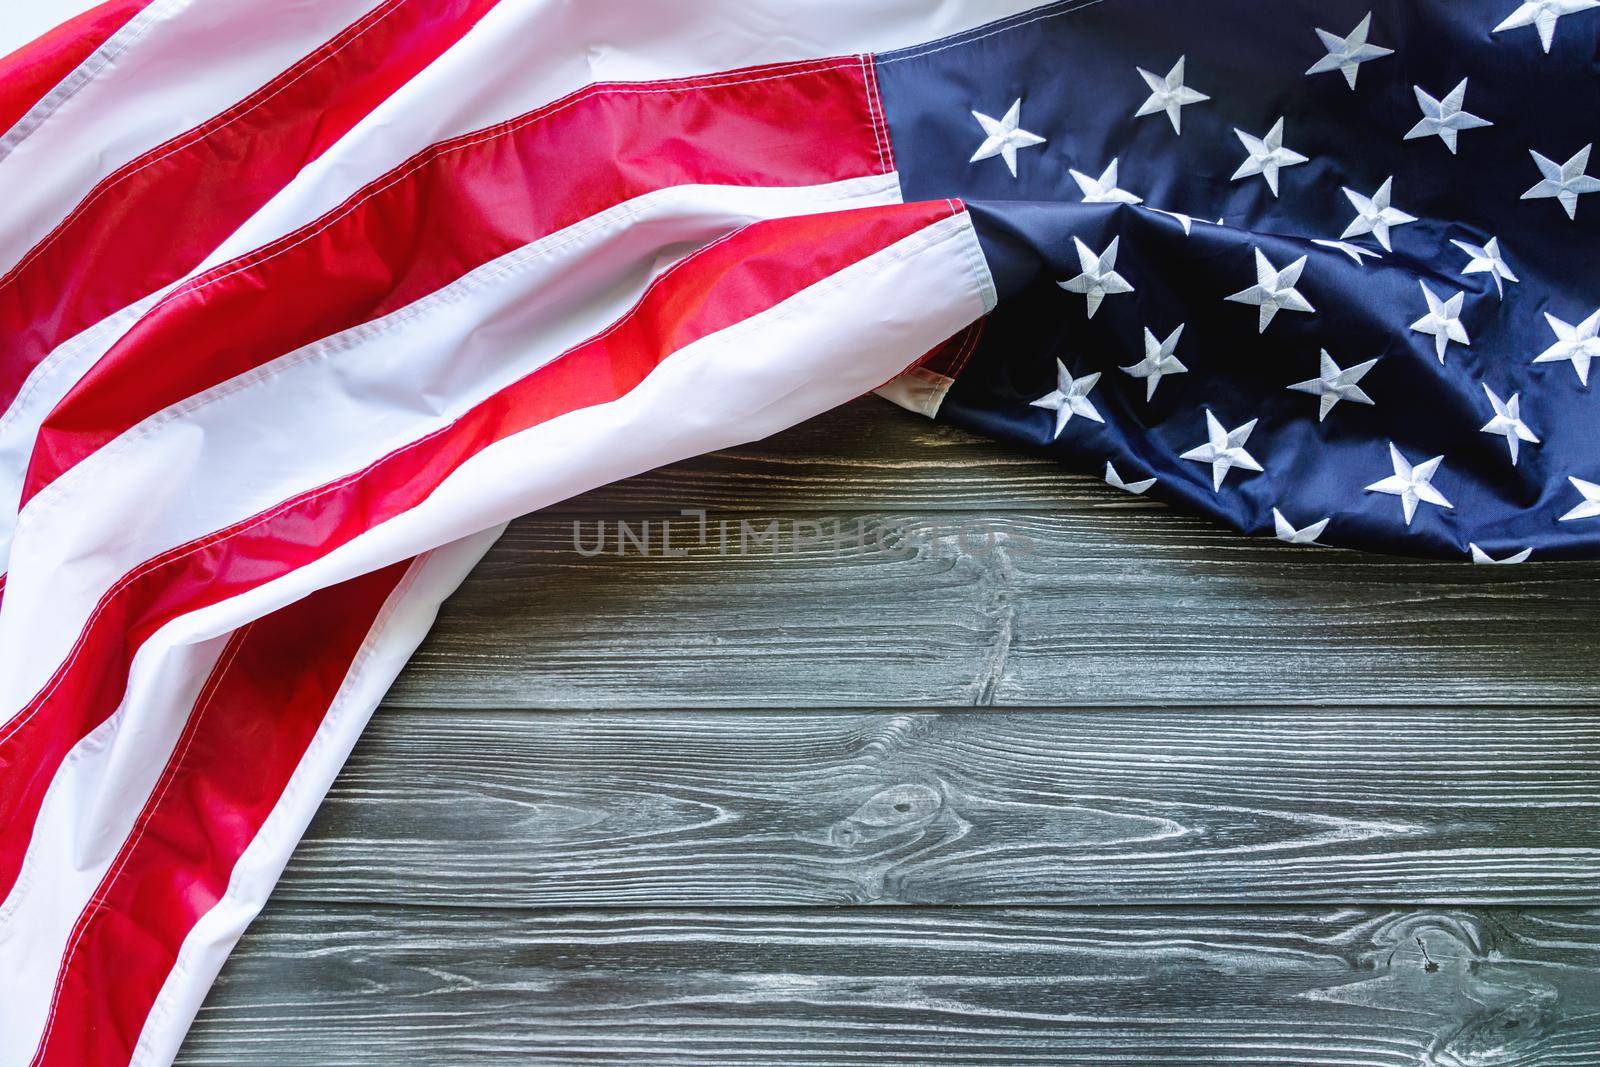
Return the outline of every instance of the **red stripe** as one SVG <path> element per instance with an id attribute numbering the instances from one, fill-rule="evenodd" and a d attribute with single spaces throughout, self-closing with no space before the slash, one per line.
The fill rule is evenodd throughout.
<path id="1" fill-rule="evenodd" d="M 384 604 L 410 565 L 402 563 L 314 594 L 239 631 L 225 650 L 131 834 L 72 930 L 33 1067 L 109 1067 L 127 1063 L 152 1005 L 193 925 L 220 901 L 237 862 L 281 797 Z"/>
<path id="2" fill-rule="evenodd" d="M 632 390 L 669 354 L 701 337 L 741 321 L 960 209 L 958 203 L 934 202 L 777 220 L 752 225 L 686 259 L 651 286 L 635 307 L 612 327 L 474 407 L 458 420 L 335 483 L 300 494 L 271 510 L 157 557 L 128 574 L 102 599 L 69 656 L 47 686 L 0 734 L 0 792 L 0 897 L 14 881 L 43 792 L 66 752 L 119 706 L 132 657 L 153 632 L 173 619 L 239 594 L 293 571 L 421 502 L 459 465 L 496 441 L 573 410 L 614 401 Z"/>
<path id="3" fill-rule="evenodd" d="M 121 338 L 49 416 L 39 434 L 22 497 L 24 503 L 60 474 L 140 420 L 266 362 L 410 304 L 483 264 L 631 198 L 669 186 L 698 183 L 772 187 L 822 184 L 885 171 L 887 160 L 863 60 L 851 58 L 647 84 L 595 85 L 497 127 L 438 144 L 354 195 L 345 205 L 302 230 L 185 284 Z"/>
<path id="4" fill-rule="evenodd" d="M 71 19 L 0 60 L 0 136 L 7 132 L 48 93 L 137 14 L 150 4 L 151 0 L 109 0 Z"/>
<path id="5" fill-rule="evenodd" d="M 191 270 L 306 165 L 469 30 L 498 0 L 385 0 L 360 19 L 247 98 L 212 119 L 133 160 L 99 183 L 80 206 L 0 281 L 0 411 L 10 405 L 31 369 L 59 344 L 111 314 L 164 287 Z"/>

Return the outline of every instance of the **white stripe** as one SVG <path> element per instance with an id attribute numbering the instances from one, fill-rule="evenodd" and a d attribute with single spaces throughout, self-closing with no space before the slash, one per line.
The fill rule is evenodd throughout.
<path id="1" fill-rule="evenodd" d="M 747 320 L 701 339 L 666 358 L 640 385 L 617 401 L 574 411 L 497 442 L 463 463 L 426 501 L 297 570 L 232 598 L 173 620 L 146 641 L 150 648 L 172 648 L 213 638 L 313 592 L 595 488 L 667 463 L 768 436 L 869 391 L 993 307 L 994 289 L 967 213 L 935 223 Z"/>
<path id="2" fill-rule="evenodd" d="M 0 55 L 5 55 L 20 48 L 36 38 L 96 5 L 100 0 L 31 0 L 29 4 L 9 6 L 0 11 Z"/>
<path id="3" fill-rule="evenodd" d="M 467 461 L 418 507 L 371 530 L 283 580 L 290 588 L 302 581 L 317 589 L 348 569 L 357 574 L 416 553 L 412 546 L 460 536 L 462 531 L 505 521 L 654 467 L 766 437 L 873 390 L 937 344 L 993 309 L 995 292 L 968 214 L 963 213 L 933 224 L 759 314 L 684 347 L 664 360 L 639 386 L 615 402 L 574 411 L 493 444 Z"/>
<path id="4" fill-rule="evenodd" d="M 28 138 L 66 102 L 103 73 L 127 51 L 143 39 L 149 29 L 157 25 L 188 0 L 152 0 L 112 33 L 23 113 L 9 129 L 0 131 L 0 160 L 4 160 L 20 143 Z"/>
<path id="5" fill-rule="evenodd" d="M 505 519 L 664 463 L 769 435 L 867 391 L 993 307 L 993 289 L 967 215 L 935 223 L 743 322 L 690 344 L 664 360 L 639 386 L 615 402 L 575 411 L 503 440 L 468 460 L 420 506 L 364 534 L 309 566 L 239 597 L 177 619 L 150 638 L 139 656 L 130 685 L 143 694 L 146 673 L 160 673 L 189 646 L 213 640 L 314 590 L 487 528 L 494 530 Z M 135 1064 L 167 1064 L 226 953 L 261 904 L 370 711 L 428 625 L 423 619 L 384 653 L 390 657 L 323 727 L 290 789 L 236 870 L 227 897 L 191 933 L 141 1038 Z M 436 606 L 487 543 L 465 552 L 456 575 L 422 601 Z M 37 1033 L 37 1017 L 2 1016 L 21 1033 Z M 154 715 L 155 709 L 142 700 L 131 702 L 130 716 Z M 21 961 L 30 974 L 53 973 L 38 960 Z"/>
<path id="6" fill-rule="evenodd" d="M 74 924 L 118 853 L 162 773 L 199 693 L 228 638 L 221 637 L 175 650 L 138 671 L 119 711 L 71 750 L 49 786 L 17 881 L 0 912 L 0 1053 L 0 1067 L 23 1067 L 33 1056 L 34 1043 L 23 1036 L 41 1033 L 52 997 L 55 979 Z M 129 721 L 130 709 L 137 709 L 137 719 Z"/>
<path id="7" fill-rule="evenodd" d="M 1036 0 L 806 0 L 681 0 L 671 3 L 572 3 L 554 0 L 503 0 L 452 48 L 368 115 L 341 140 L 338 149 L 310 163 L 278 199 L 244 227 L 230 245 L 240 254 L 337 207 L 352 191 L 398 167 L 425 146 L 514 118 L 596 82 L 683 78 L 740 67 L 881 51 L 919 43 L 1037 6 Z"/>
<path id="8" fill-rule="evenodd" d="M 181 946 L 174 966 L 156 999 L 133 1052 L 129 1067 L 164 1067 L 172 1062 L 184 1035 L 228 953 L 264 903 L 293 850 L 379 701 L 432 625 L 439 606 L 499 536 L 504 527 L 497 527 L 438 549 L 419 559 L 391 596 L 280 799 L 236 865 L 222 900 L 199 920 Z"/>
<path id="9" fill-rule="evenodd" d="M 520 115 L 591 83 L 683 77 L 751 64 L 793 61 L 902 47 L 961 31 L 1038 5 L 1034 0 L 945 0 L 930 10 L 926 0 L 813 0 L 801 20 L 790 0 L 710 0 L 668 5 L 584 5 L 581 10 L 550 0 L 503 0 L 453 47 L 363 119 L 332 150 L 313 162 L 187 277 L 257 249 L 333 210 L 357 189 L 393 170 L 430 144 Z M 30 376 L 12 409 L 0 421 L 0 574 L 6 569 L 20 483 L 40 423 L 88 368 L 160 297 L 158 293 L 55 350 Z M 0 254 L 6 246 L 6 204 L 0 202 Z M 57 174 L 46 185 L 71 185 Z"/>
<path id="10" fill-rule="evenodd" d="M 504 0 L 443 55 L 356 125 L 333 150 L 316 159 L 193 273 L 253 250 L 330 211 L 361 186 L 387 173 L 430 144 L 522 114 L 594 82 L 684 77 L 736 67 L 899 48 L 976 26 L 1036 6 L 1036 0 L 944 0 L 930 9 L 927 0 L 811 0 L 800 19 L 791 0 L 706 0 L 677 4 L 572 5 L 558 0 Z M 8 269 L 62 220 L 96 183 L 127 161 L 227 108 L 353 21 L 377 0 L 300 0 L 263 5 L 254 0 L 160 0 L 139 19 L 153 24 L 130 53 L 82 89 L 10 159 L 0 159 L 0 185 L 24 159 L 28 171 L 8 184 L 18 192 L 0 201 L 0 272 Z M 251 41 L 247 50 L 215 40 L 231 33 Z M 186 53 L 216 60 L 188 69 L 181 60 Z"/>
<path id="11" fill-rule="evenodd" d="M 299 350 L 154 416 L 82 461 L 33 498 L 18 518 L 11 576 L 0 618 L 0 720 L 8 718 L 46 684 L 107 588 L 144 561 L 365 466 L 394 449 L 457 418 L 472 405 L 605 327 L 630 307 L 664 263 L 756 219 L 898 202 L 898 182 L 891 174 L 803 188 L 675 186 L 634 199 L 500 258 L 404 309 Z"/>
<path id="12" fill-rule="evenodd" d="M 215 648 L 234 627 L 347 574 L 382 566 L 462 529 L 680 457 L 762 436 L 882 382 L 899 367 L 982 313 L 990 299 L 987 275 L 965 217 L 930 228 L 928 245 L 912 238 L 740 328 L 674 355 L 624 402 L 573 414 L 494 446 L 464 466 L 426 506 L 378 529 L 312 566 L 236 600 L 176 621 L 147 645 L 130 680 L 129 722 L 155 721 L 153 710 L 174 705 L 149 696 L 156 678 L 206 672 L 188 657 Z M 1034 6 L 1007 0 L 955 0 L 929 12 L 925 0 L 828 1 L 805 8 L 806 27 L 796 27 L 794 5 L 778 0 L 702 3 L 690 14 L 683 5 L 620 5 L 597 13 L 554 1 L 507 0 L 514 32 L 493 40 L 510 70 L 540 75 L 532 88 L 500 73 L 508 68 L 473 68 L 464 60 L 410 85 L 296 181 L 209 262 L 232 257 L 293 229 L 433 140 L 519 113 L 596 79 L 678 76 L 740 65 L 903 46 Z M 47 232 L 99 177 L 184 125 L 150 105 L 192 108 L 191 126 L 257 87 L 240 77 L 237 91 L 215 90 L 237 71 L 265 66 L 257 31 L 249 48 L 210 49 L 218 57 L 216 80 L 196 79 L 188 67 L 156 93 L 107 89 L 128 84 L 128 70 L 172 74 L 145 62 L 145 46 L 89 82 L 24 144 L 36 157 L 26 181 L 10 185 L 66 191 L 18 210 L 15 200 L 0 203 L 0 265 L 9 265 L 38 233 Z M 182 949 L 179 965 L 168 980 L 133 1060 L 144 1067 L 168 1063 L 224 955 L 259 906 L 372 707 L 424 630 L 439 596 L 420 596 L 427 613 L 373 656 L 390 664 L 358 680 L 336 725 L 321 733 L 279 808 L 237 871 L 224 904 L 209 914 Z M 271 49 L 288 22 L 298 27 L 335 6 L 327 0 L 270 6 Z M 98 341 L 62 360 L 62 369 L 41 397 L 63 392 L 97 354 Z M 72 828 L 40 830 L 54 838 L 118 833 L 116 819 L 87 813 Z M 151 507 L 136 500 L 125 527 L 143 535 Z M 36 978 L 54 973 L 54 959 L 33 961 L 15 969 Z M 262 11 L 256 0 L 192 0 L 214 11 L 228 4 Z M 428 399 L 427 388 L 399 385 L 390 399 Z M 73 114 L 91 98 L 116 120 Z M 582 57 L 544 79 L 545 59 Z M 96 144 L 91 168 L 80 152 L 42 150 Z M 451 588 L 483 547 L 464 552 Z M 541 40 L 520 28 L 535 24 L 560 32 Z M 882 320 L 883 309 L 922 305 L 892 321 Z M 356 16 L 348 12 L 320 35 L 331 36 Z M 123 737 L 112 746 L 131 754 L 138 742 Z M 15 595 L 7 595 L 6 617 L 18 618 Z M 107 347 L 129 321 L 107 328 Z M 58 785 L 63 796 L 77 791 L 71 778 Z M 484 70 L 495 70 L 495 86 L 482 85 Z M 71 136 L 57 133 L 57 123 L 73 123 Z M 62 915 L 72 908 L 65 890 L 59 903 Z M 529 459 L 559 461 L 548 471 Z M 667 24 L 650 23 L 670 6 Z M 60 857 L 32 864 L 55 869 Z M 37 426 L 32 410 L 19 424 Z"/>
<path id="13" fill-rule="evenodd" d="M 221 637 L 170 651 L 158 667 L 141 654 L 134 676 L 139 683 L 118 715 L 75 748 L 53 782 L 26 858 L 23 875 L 0 918 L 0 1067 L 26 1067 L 46 1026 L 58 970 L 71 950 L 72 929 L 118 855 L 165 768 L 201 688 L 228 638 Z M 264 840 L 249 845 L 244 871 L 259 871 L 263 856 L 278 856 L 268 878 L 234 875 L 223 906 L 223 913 L 248 920 L 265 900 L 266 892 L 378 701 L 429 628 L 439 606 L 501 532 L 497 528 L 429 554 L 412 568 L 388 598 L 287 789 L 263 829 Z M 202 932 L 185 940 L 189 954 L 204 950 L 225 955 L 238 931 L 220 943 Z M 169 1000 L 194 982 L 192 961 L 168 978 Z M 197 990 L 202 995 L 215 972 L 205 974 Z"/>
<path id="14" fill-rule="evenodd" d="M 0 185 L 7 193 L 0 201 L 0 273 L 10 269 L 78 205 L 97 183 L 128 162 L 232 106 L 327 41 L 376 4 L 374 0 L 163 0 L 138 21 L 139 39 L 67 99 L 53 103 L 48 119 L 24 118 L 14 132 L 29 128 L 29 136 L 14 144 L 0 162 Z"/>
<path id="15" fill-rule="evenodd" d="M 141 316 L 170 291 L 171 286 L 110 317 L 54 350 L 26 379 L 13 405 L 0 416 L 0 576 L 7 571 L 13 532 L 27 468 L 41 423 L 77 382 Z"/>
<path id="16" fill-rule="evenodd" d="M 555 0 L 504 0 L 443 55 L 358 123 L 332 150 L 312 162 L 189 276 L 253 250 L 330 212 L 358 188 L 396 168 L 428 145 L 517 116 L 592 83 L 690 76 L 745 65 L 801 60 L 898 48 L 956 32 L 1036 6 L 1036 0 L 945 0 L 930 9 L 927 0 L 813 0 L 798 19 L 792 0 L 710 0 L 668 5 L 573 5 Z M 0 199 L 0 265 L 9 266 L 38 236 L 53 228 L 94 183 L 128 159 L 184 129 L 183 115 L 211 116 L 258 86 L 240 72 L 255 69 L 260 83 L 279 72 L 254 49 L 272 49 L 274 40 L 223 50 L 217 76 L 238 81 L 233 97 L 180 67 L 176 79 L 157 53 L 179 51 L 193 37 L 216 32 L 215 17 L 194 27 L 168 13 L 159 20 L 161 46 L 150 40 L 82 95 L 99 109 L 68 124 L 77 132 L 57 137 L 52 127 L 29 147 L 30 172 L 16 187 L 54 196 L 54 205 Z M 306 52 L 347 24 L 376 0 L 261 5 L 252 0 L 206 0 L 208 12 L 235 3 L 251 11 L 270 10 L 273 30 L 281 37 L 311 14 L 345 13 L 298 30 L 299 44 Z M 198 0 L 161 0 L 160 9 L 184 12 Z M 52 407 L 71 381 L 45 391 Z M 158 100 L 175 105 L 172 116 L 157 111 Z M 92 179 L 72 176 L 92 162 Z M 156 94 L 162 76 L 176 82 Z M 216 97 L 208 103 L 197 98 L 202 89 Z M 89 106 L 79 100 L 67 116 Z M 10 171 L 0 162 L 0 183 Z M 61 151 L 45 151 L 59 140 Z"/>

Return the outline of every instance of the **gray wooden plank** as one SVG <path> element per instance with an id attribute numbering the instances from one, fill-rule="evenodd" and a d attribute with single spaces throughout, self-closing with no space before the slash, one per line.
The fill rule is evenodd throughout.
<path id="1" fill-rule="evenodd" d="M 602 515 L 654 512 L 673 514 L 685 506 L 724 511 L 948 510 L 994 512 L 1022 508 L 1033 511 L 1133 510 L 1148 514 L 1173 514 L 1159 503 L 1109 489 L 1099 479 L 1073 474 L 1054 460 L 934 422 L 869 395 L 767 439 L 678 463 L 595 491 L 559 505 L 558 512 Z"/>
<path id="2" fill-rule="evenodd" d="M 1304 709 L 897 713 L 859 712 L 485 713 L 384 709 L 363 739 L 292 862 L 279 898 L 469 906 L 713 906 L 881 903 L 946 904 L 1086 904 L 1216 902 L 1436 902 L 1600 904 L 1600 716 L 1585 711 L 1460 709 L 1342 710 Z"/>
<path id="3" fill-rule="evenodd" d="M 1404 705 L 1496 702 L 1533 705 L 1600 702 L 1600 658 L 1590 654 L 1600 630 L 1600 565 L 1530 564 L 1509 569 L 1423 563 L 1244 539 L 1197 519 L 1112 508 L 986 516 L 963 514 L 736 513 L 731 515 L 726 551 L 716 515 L 701 545 L 696 523 L 680 519 L 671 548 L 683 556 L 664 557 L 660 525 L 651 527 L 652 553 L 582 555 L 594 538 L 595 518 L 538 514 L 518 522 L 445 608 L 438 627 L 393 689 L 392 702 L 408 706 L 625 707 L 845 707 L 884 703 L 902 706 L 1373 703 Z M 771 549 L 739 535 L 745 519 L 761 530 L 776 521 L 779 539 Z M 979 523 L 963 537 L 954 521 Z"/>
<path id="4" fill-rule="evenodd" d="M 518 1064 L 913 1064 L 917 1065 L 1254 1063 L 1386 1067 L 1593 1065 L 1600 1042 L 1600 914 L 1594 911 L 1442 910 L 847 909 L 579 912 L 477 911 L 296 905 L 274 908 L 252 929 L 212 996 L 179 1062 L 190 1067 Z"/>

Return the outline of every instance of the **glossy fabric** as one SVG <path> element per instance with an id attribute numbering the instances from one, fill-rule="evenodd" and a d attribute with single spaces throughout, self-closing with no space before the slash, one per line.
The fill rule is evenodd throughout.
<path id="1" fill-rule="evenodd" d="M 1545 313 L 1576 326 L 1600 308 L 1600 194 L 1580 196 L 1573 221 L 1556 198 L 1521 199 L 1542 177 L 1529 150 L 1562 164 L 1600 136 L 1600 8 L 1561 17 L 1546 55 L 1536 26 L 1493 30 L 1520 6 L 1519 0 L 1293 0 L 1110 0 L 1060 4 L 932 46 L 880 56 L 879 72 L 906 200 L 953 195 L 968 200 L 1003 298 L 939 412 L 946 421 L 1038 449 L 1099 475 L 1109 460 L 1125 481 L 1157 477 L 1151 496 L 1201 510 L 1247 532 L 1273 532 L 1275 507 L 1297 528 L 1329 517 L 1321 543 L 1460 559 L 1474 543 L 1496 560 L 1532 547 L 1535 560 L 1600 554 L 1600 517 L 1560 520 L 1583 499 L 1568 477 L 1600 482 L 1600 368 L 1584 387 L 1571 362 L 1531 362 L 1557 340 Z M 1259 333 L 1257 308 L 1225 299 L 1256 283 L 1255 249 L 1279 269 L 1307 256 L 1299 289 L 1316 313 L 1281 312 Z M 1393 204 L 1419 220 L 1392 228 L 1392 254 L 1367 235 L 1349 238 L 1373 258 L 1310 242 L 1338 239 L 1357 212 L 1342 188 L 1370 196 L 1392 176 Z M 1216 492 L 1210 465 L 1180 457 L 1207 440 L 1207 409 L 1228 429 L 1260 419 L 1245 447 L 1265 471 L 1232 470 Z M 1422 116 L 1415 86 L 1440 99 L 1466 77 L 1465 109 L 1494 124 L 1460 131 L 1455 155 L 1437 135 L 1404 139 Z M 1085 297 L 1058 286 L 1081 272 L 1074 236 L 1098 253 L 1120 237 L 1116 269 L 1136 291 L 1107 297 L 1091 319 Z M 1454 507 L 1421 503 L 1408 526 L 1400 498 L 1366 488 L 1393 474 L 1390 442 L 1413 464 L 1444 456 L 1432 483 Z M 1319 423 L 1317 397 L 1287 387 L 1317 377 L 1323 348 L 1343 367 L 1378 359 L 1360 385 L 1375 403 L 1341 402 Z M 1232 180 L 1247 151 L 1235 128 L 1260 138 L 1282 117 L 1286 145 L 1310 161 L 1281 169 L 1279 197 L 1260 175 Z M 1075 377 L 1102 373 L 1088 397 L 1105 422 L 1075 417 L 1055 439 L 1055 412 L 1029 405 L 1056 388 L 1058 357 Z M 998 156 L 969 162 L 986 135 L 971 111 L 999 118 L 1018 99 L 1021 127 L 1047 141 L 1017 150 L 1017 178 Z M 1345 37 L 1371 10 L 1370 43 L 1393 53 L 1360 63 L 1354 90 L 1340 71 L 1306 73 L 1330 52 L 1315 30 Z M 1135 117 L 1153 90 L 1136 68 L 1164 77 L 1183 56 L 1186 84 L 1211 98 L 1182 108 L 1181 137 L 1163 113 Z M 1450 342 L 1441 365 L 1433 337 L 1410 329 L 1428 311 L 1419 281 L 1443 298 L 1464 291 L 1462 318 L 1471 346 Z M 1120 370 L 1144 358 L 1143 329 L 1161 339 L 1185 325 L 1176 353 L 1189 372 L 1165 377 L 1148 401 L 1145 382 Z M 1504 437 L 1481 432 L 1494 415 L 1485 384 L 1503 400 L 1520 394 L 1522 416 L 1541 443 L 1522 442 L 1514 466 Z M 1493 236 L 1519 281 L 1499 296 L 1491 273 L 1462 274 L 1470 259 L 1452 240 L 1482 246 Z M 1144 199 L 1141 205 L 1087 203 L 1071 169 L 1097 179 L 1117 159 L 1119 188 Z"/>

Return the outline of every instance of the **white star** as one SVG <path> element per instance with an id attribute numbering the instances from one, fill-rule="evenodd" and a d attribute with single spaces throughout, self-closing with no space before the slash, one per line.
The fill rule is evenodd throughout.
<path id="1" fill-rule="evenodd" d="M 1338 70 L 1343 73 L 1351 89 L 1355 89 L 1360 64 L 1392 54 L 1393 50 L 1368 43 L 1372 14 L 1370 11 L 1347 36 L 1342 37 L 1319 28 L 1315 31 L 1329 53 L 1305 72 L 1310 75 Z"/>
<path id="2" fill-rule="evenodd" d="M 1059 287 L 1067 291 L 1087 295 L 1087 317 L 1092 318 L 1098 310 L 1104 296 L 1131 293 L 1135 288 L 1114 270 L 1120 238 L 1114 238 L 1103 253 L 1097 255 L 1082 241 L 1075 237 L 1074 242 L 1080 262 L 1081 273 L 1068 281 L 1057 283 Z"/>
<path id="3" fill-rule="evenodd" d="M 1370 198 L 1344 187 L 1343 191 L 1357 211 L 1355 219 L 1348 225 L 1340 239 L 1346 239 L 1371 233 L 1386 251 L 1392 251 L 1390 229 L 1394 227 L 1416 222 L 1416 218 L 1391 206 L 1393 177 L 1386 179 Z"/>
<path id="4" fill-rule="evenodd" d="M 1257 138 L 1235 127 L 1234 132 L 1247 150 L 1248 156 L 1232 176 L 1232 180 L 1237 181 L 1259 174 L 1264 176 L 1268 185 L 1274 196 L 1279 194 L 1279 170 L 1283 168 L 1307 162 L 1308 157 L 1283 146 L 1284 118 L 1280 117 L 1264 138 Z"/>
<path id="5" fill-rule="evenodd" d="M 1582 385 L 1586 386 L 1591 362 L 1600 356 L 1600 309 L 1575 326 L 1569 324 L 1547 312 L 1545 318 L 1558 339 L 1555 343 L 1534 359 L 1534 363 L 1571 361 Z"/>
<path id="6" fill-rule="evenodd" d="M 1097 423 L 1103 423 L 1103 418 L 1087 398 L 1101 376 L 1098 372 L 1074 379 L 1062 361 L 1057 359 L 1058 370 L 1057 389 L 1031 402 L 1031 406 L 1056 411 L 1056 422 L 1052 439 L 1057 439 L 1074 416 L 1081 416 Z"/>
<path id="7" fill-rule="evenodd" d="M 1372 359 L 1342 370 L 1326 350 L 1320 350 L 1320 377 L 1289 385 L 1288 389 L 1319 396 L 1319 421 L 1323 421 L 1340 401 L 1349 401 L 1373 406 L 1374 402 L 1359 386 L 1359 382 L 1375 365 L 1378 359 Z"/>
<path id="8" fill-rule="evenodd" d="M 1390 450 L 1394 475 L 1366 487 L 1370 491 L 1394 495 L 1401 498 L 1406 525 L 1411 525 L 1419 501 L 1450 509 L 1454 506 L 1430 483 L 1444 457 L 1440 455 L 1414 466 L 1408 462 L 1391 441 Z"/>
<path id="9" fill-rule="evenodd" d="M 1512 14 L 1494 28 L 1494 32 L 1536 25 L 1544 53 L 1550 53 L 1557 22 L 1561 17 L 1587 10 L 1600 6 L 1600 0 L 1529 0 L 1520 5 Z"/>
<path id="10" fill-rule="evenodd" d="M 1504 297 L 1504 283 L 1507 281 L 1515 283 L 1519 280 L 1506 263 L 1501 253 L 1497 238 L 1491 238 L 1484 246 L 1477 246 L 1464 241 L 1452 240 L 1453 244 L 1470 258 L 1470 263 L 1460 271 L 1464 275 L 1487 272 L 1491 274 L 1500 296 Z"/>
<path id="11" fill-rule="evenodd" d="M 1312 243 L 1337 250 L 1346 254 L 1359 266 L 1363 265 L 1363 257 L 1378 259 L 1383 258 L 1380 254 L 1342 240 L 1315 239 Z"/>
<path id="12" fill-rule="evenodd" d="M 1520 396 L 1514 392 L 1508 401 L 1502 401 L 1486 383 L 1482 385 L 1494 412 L 1494 417 L 1481 428 L 1481 432 L 1504 437 L 1509 447 L 1511 460 L 1514 466 L 1518 462 L 1519 442 L 1538 444 L 1539 440 L 1520 417 Z"/>
<path id="13" fill-rule="evenodd" d="M 1470 348 L 1470 340 L 1460 317 L 1464 302 L 1464 292 L 1458 292 L 1446 300 L 1441 301 L 1425 284 L 1419 281 L 1429 309 L 1427 314 L 1412 324 L 1410 328 L 1414 331 L 1430 335 L 1435 338 L 1437 356 L 1440 363 L 1444 363 L 1447 346 L 1452 340 Z"/>
<path id="14" fill-rule="evenodd" d="M 1143 199 L 1117 187 L 1119 162 L 1115 157 L 1098 179 L 1091 178 L 1087 175 L 1075 170 L 1068 171 L 1083 192 L 1082 203 L 1106 203 L 1139 204 Z"/>
<path id="15" fill-rule="evenodd" d="M 1181 109 L 1186 106 L 1207 101 L 1210 97 L 1184 85 L 1186 57 L 1181 57 L 1164 78 L 1141 68 L 1135 68 L 1153 92 L 1136 113 L 1135 118 L 1165 112 L 1175 132 L 1181 134 Z"/>
<path id="16" fill-rule="evenodd" d="M 1260 306 L 1259 331 L 1263 334 L 1279 309 L 1310 314 L 1316 309 L 1295 289 L 1308 257 L 1300 258 L 1281 271 L 1277 271 L 1258 247 L 1255 251 L 1258 284 L 1229 296 L 1225 300 Z"/>
<path id="17" fill-rule="evenodd" d="M 1495 559 L 1474 543 L 1469 543 L 1469 547 L 1472 563 L 1480 565 L 1511 565 L 1523 563 L 1531 556 L 1533 550 L 1530 546 L 1514 554 L 1501 559 Z"/>
<path id="18" fill-rule="evenodd" d="M 1330 518 L 1325 518 L 1298 529 L 1289 522 L 1279 509 L 1273 508 L 1275 535 L 1278 539 L 1291 544 L 1315 544 L 1330 522 Z"/>
<path id="19" fill-rule="evenodd" d="M 1182 458 L 1210 464 L 1212 468 L 1214 491 L 1219 491 L 1229 471 L 1235 468 L 1258 472 L 1263 469 L 1243 447 L 1259 420 L 1254 419 L 1232 430 L 1226 430 L 1208 408 L 1206 414 L 1208 433 L 1208 442 L 1182 454 Z"/>
<path id="20" fill-rule="evenodd" d="M 1568 480 L 1584 499 L 1569 511 L 1561 516 L 1559 521 L 1569 521 L 1600 516 L 1600 485 L 1577 478 L 1569 476 Z"/>
<path id="21" fill-rule="evenodd" d="M 1109 460 L 1105 469 L 1105 482 L 1112 487 L 1124 490 L 1135 495 L 1143 495 L 1158 482 L 1155 477 L 1126 483 Z"/>
<path id="22" fill-rule="evenodd" d="M 1000 120 L 974 110 L 970 112 L 982 127 L 986 136 L 968 162 L 973 163 L 996 156 L 1001 156 L 1013 177 L 1017 176 L 1017 150 L 1045 143 L 1046 139 L 1019 127 L 1021 101 L 1018 97 Z"/>
<path id="23" fill-rule="evenodd" d="M 1456 154 L 1458 133 L 1464 130 L 1492 126 L 1491 122 L 1464 110 L 1464 101 L 1468 80 L 1464 79 L 1441 100 L 1433 97 L 1418 86 L 1413 87 L 1423 117 L 1403 138 L 1408 140 L 1437 135 L 1452 154 Z"/>
<path id="24" fill-rule="evenodd" d="M 1575 218 L 1579 196 L 1600 191 L 1600 179 L 1586 174 L 1593 143 L 1585 146 L 1563 164 L 1558 164 L 1535 151 L 1529 151 L 1544 178 L 1522 195 L 1521 199 L 1557 198 L 1571 220 Z"/>
<path id="25" fill-rule="evenodd" d="M 1162 377 L 1168 374 L 1186 373 L 1188 369 L 1175 355 L 1175 349 L 1185 326 L 1181 324 L 1164 340 L 1159 341 L 1149 328 L 1144 328 L 1144 358 L 1136 364 L 1122 367 L 1123 371 L 1133 377 L 1145 379 L 1147 384 L 1147 401 L 1152 399 Z"/>

